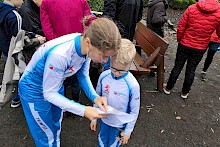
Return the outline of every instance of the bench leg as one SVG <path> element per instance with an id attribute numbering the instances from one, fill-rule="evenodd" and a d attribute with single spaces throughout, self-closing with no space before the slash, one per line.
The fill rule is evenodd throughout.
<path id="1" fill-rule="evenodd" d="M 163 88 L 164 78 L 164 56 L 158 68 L 157 75 L 157 90 L 161 92 L 163 92 Z"/>

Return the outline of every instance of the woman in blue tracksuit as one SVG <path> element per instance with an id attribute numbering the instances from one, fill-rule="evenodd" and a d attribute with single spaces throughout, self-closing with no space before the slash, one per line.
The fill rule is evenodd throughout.
<path id="1" fill-rule="evenodd" d="M 97 118 L 102 118 L 103 116 L 99 115 L 95 108 L 89 106 L 85 106 L 70 100 L 63 96 L 63 81 L 68 77 L 76 73 L 80 85 L 90 100 L 98 105 L 103 110 L 107 111 L 107 101 L 105 97 L 100 97 L 95 91 L 91 83 L 89 76 L 89 67 L 91 59 L 95 62 L 106 62 L 108 57 L 113 55 L 120 46 L 121 37 L 117 27 L 113 22 L 106 18 L 98 18 L 91 23 L 85 32 L 85 34 L 81 34 L 77 33 L 66 35 L 50 41 L 41 46 L 34 54 L 23 75 L 19 83 L 19 91 L 24 112 L 29 128 L 34 139 L 36 146 L 60 146 L 60 138 L 61 124 L 63 111 L 68 111 L 81 116 L 84 116 L 91 120 Z M 86 20 L 90 22 L 90 19 Z"/>

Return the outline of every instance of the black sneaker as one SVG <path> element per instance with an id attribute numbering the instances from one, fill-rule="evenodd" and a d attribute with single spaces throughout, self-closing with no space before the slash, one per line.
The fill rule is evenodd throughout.
<path id="1" fill-rule="evenodd" d="M 20 106 L 21 105 L 21 101 L 20 100 L 16 101 L 12 100 L 11 102 L 11 106 L 12 108 L 16 108 Z"/>
<path id="2" fill-rule="evenodd" d="M 200 75 L 202 81 L 206 81 L 207 80 L 206 77 L 206 72 L 202 71 Z"/>

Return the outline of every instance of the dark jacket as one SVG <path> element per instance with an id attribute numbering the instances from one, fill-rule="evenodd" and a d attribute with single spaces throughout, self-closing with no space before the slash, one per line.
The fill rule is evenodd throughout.
<path id="1" fill-rule="evenodd" d="M 161 31 L 161 30 L 165 23 L 167 18 L 166 17 L 166 9 L 168 8 L 168 4 L 167 0 L 149 0 L 148 3 L 147 21 L 147 24 L 148 28 L 149 28 L 157 33 L 158 33 L 157 30 L 160 31 Z M 161 35 L 160 32 L 159 35 Z"/>
<path id="2" fill-rule="evenodd" d="M 132 41 L 134 36 L 136 24 L 138 22 L 142 19 L 143 4 L 143 0 L 105 0 L 104 3 L 104 11 L 103 15 L 107 16 L 111 18 L 115 21 L 119 28 L 121 33 L 122 37 L 129 39 Z"/>
<path id="3" fill-rule="evenodd" d="M 11 6 L 11 5 L 5 3 L 5 2 L 1 2 L 3 3 L 0 3 L 0 49 L 6 57 L 8 54 L 8 52 L 10 43 L 12 36 L 16 36 L 21 27 L 21 21 L 22 21 L 20 16 L 16 11 L 15 7 Z"/>
<path id="4" fill-rule="evenodd" d="M 24 4 L 21 7 L 18 12 L 19 12 L 23 20 L 22 27 L 22 29 L 27 31 L 32 32 L 39 35 L 44 36 L 44 35 L 41 24 L 40 19 L 40 8 L 32 1 L 34 0 L 26 0 Z"/>

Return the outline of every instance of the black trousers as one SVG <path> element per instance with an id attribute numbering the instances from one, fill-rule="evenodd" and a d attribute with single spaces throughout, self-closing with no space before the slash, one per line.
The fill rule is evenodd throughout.
<path id="1" fill-rule="evenodd" d="M 69 99 L 76 101 L 74 102 L 78 102 L 79 100 L 81 89 L 81 88 L 78 81 L 76 74 L 72 75 L 72 76 L 65 79 L 64 84 L 64 96 L 68 97 L 67 96 L 68 91 L 67 93 L 67 91 L 69 86 L 71 87 L 71 98 Z"/>
<path id="2" fill-rule="evenodd" d="M 203 56 L 205 52 L 205 50 L 200 50 L 187 47 L 179 43 L 178 46 L 176 55 L 175 64 L 171 72 L 169 79 L 167 83 L 167 87 L 166 88 L 170 90 L 173 88 L 179 75 L 183 68 L 185 64 L 185 62 L 187 62 L 186 66 L 185 77 L 182 89 L 182 93 L 187 94 L 185 93 L 189 93 L 191 87 L 194 80 L 196 67 L 197 67 Z"/>

